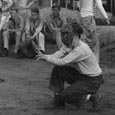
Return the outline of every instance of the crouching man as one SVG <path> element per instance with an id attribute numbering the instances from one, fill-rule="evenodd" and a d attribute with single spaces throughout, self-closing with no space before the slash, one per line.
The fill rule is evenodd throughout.
<path id="1" fill-rule="evenodd" d="M 30 58 L 36 57 L 35 56 L 39 51 L 44 52 L 45 52 L 44 40 L 44 36 L 41 31 L 42 31 L 43 23 L 43 22 L 40 17 L 39 14 L 39 9 L 35 8 L 31 9 L 31 17 L 30 15 L 29 19 L 26 20 L 25 33 L 25 38 L 20 45 L 19 52 L 20 56 L 18 57 L 22 56 Z"/>
<path id="2" fill-rule="evenodd" d="M 91 107 L 90 111 L 96 111 L 100 110 L 102 103 L 103 97 L 102 95 L 97 93 L 98 90 L 100 86 L 103 82 L 102 71 L 100 67 L 94 54 L 87 44 L 86 44 L 80 40 L 80 37 L 82 33 L 82 30 L 80 26 L 76 23 L 69 25 L 65 25 L 63 29 L 62 28 L 61 33 L 63 45 L 61 49 L 55 53 L 51 55 L 47 55 L 40 53 L 39 52 L 38 59 L 44 60 L 50 63 L 55 65 L 52 72 L 49 87 L 49 89 L 53 91 L 54 93 L 54 100 L 52 105 L 45 108 L 46 109 L 57 109 L 65 107 L 65 103 L 73 104 L 74 105 L 79 108 L 80 108 L 83 103 L 88 99 L 90 100 L 92 104 L 92 109 Z M 70 86 L 64 89 L 64 82 L 66 82 L 70 84 Z"/>

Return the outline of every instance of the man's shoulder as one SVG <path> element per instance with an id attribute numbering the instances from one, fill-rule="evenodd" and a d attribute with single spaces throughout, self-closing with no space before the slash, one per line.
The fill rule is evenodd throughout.
<path id="1" fill-rule="evenodd" d="M 84 42 L 81 40 L 80 39 L 79 44 L 75 49 L 75 50 L 82 51 L 82 50 L 85 51 L 86 50 L 90 50 L 89 46 Z"/>

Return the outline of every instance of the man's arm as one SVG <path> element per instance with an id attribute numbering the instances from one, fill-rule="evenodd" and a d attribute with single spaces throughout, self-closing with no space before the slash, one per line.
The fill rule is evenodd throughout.
<path id="1" fill-rule="evenodd" d="M 69 53 L 70 51 L 70 49 L 69 48 L 65 48 L 67 47 L 63 45 L 61 49 L 60 47 L 60 50 L 55 52 L 55 53 L 49 55 L 45 55 L 41 53 L 39 53 L 37 57 L 39 58 L 36 60 L 43 59 L 41 60 L 46 60 L 47 56 L 49 58 L 54 58 L 59 59 L 63 57 Z"/>
<path id="2" fill-rule="evenodd" d="M 37 0 L 32 0 L 26 7 L 26 8 L 30 8 L 33 4 L 37 2 Z"/>
<path id="3" fill-rule="evenodd" d="M 30 31 L 29 33 L 30 29 L 30 21 L 29 17 L 26 21 L 25 28 L 25 33 L 28 35 L 30 35 Z"/>
<path id="4" fill-rule="evenodd" d="M 60 58 L 56 58 L 50 57 L 46 55 L 46 61 L 47 61 L 55 65 L 57 65 L 61 66 L 65 65 L 76 62 L 80 60 L 81 60 L 81 56 L 78 50 L 77 52 L 75 51 L 73 51 L 64 57 L 59 59 Z"/>
<path id="5" fill-rule="evenodd" d="M 54 27 L 54 26 L 51 22 L 47 22 L 47 27 L 48 25 L 49 30 L 53 32 L 61 30 L 59 29 L 61 28 Z"/>
<path id="6" fill-rule="evenodd" d="M 22 31 L 23 31 L 24 27 L 24 20 L 22 16 L 20 16 L 20 28 L 17 30 Z"/>
<path id="7" fill-rule="evenodd" d="M 103 0 L 95 0 L 97 7 L 106 20 L 107 22 L 108 24 L 109 22 L 109 20 L 106 12 L 103 6 L 102 1 Z"/>
<path id="8" fill-rule="evenodd" d="M 67 53 L 63 53 L 63 56 L 61 58 L 57 58 L 50 55 L 45 55 L 43 54 L 39 56 L 39 59 L 42 59 L 47 61 L 51 63 L 52 64 L 61 66 L 71 64 L 75 62 L 76 62 L 87 59 L 89 56 L 90 55 L 86 55 L 84 56 L 80 53 L 79 49 L 77 50 L 70 51 L 70 53 L 66 54 Z"/>
<path id="9" fill-rule="evenodd" d="M 36 29 L 34 35 L 32 36 L 33 40 L 39 33 L 42 29 L 43 27 L 43 21 L 41 21 L 39 25 Z"/>
<path id="10" fill-rule="evenodd" d="M 57 28 L 57 26 L 52 23 L 52 19 L 50 14 L 46 19 L 45 22 L 46 26 L 48 27 L 50 32 L 53 32 L 61 30 L 59 29 L 61 28 Z"/>

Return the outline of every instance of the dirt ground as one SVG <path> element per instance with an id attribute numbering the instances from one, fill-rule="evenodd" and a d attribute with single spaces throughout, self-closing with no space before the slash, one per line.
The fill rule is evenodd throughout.
<path id="1" fill-rule="evenodd" d="M 51 101 L 53 96 L 51 91 L 47 88 L 49 82 L 51 71 L 53 66 L 50 64 L 42 61 L 36 62 L 34 61 L 36 60 L 28 59 L 16 59 L 11 57 L 5 58 L 0 58 L 0 78 L 5 80 L 5 82 L 1 82 L 0 85 L 0 115 L 51 115 L 115 115 L 115 79 L 114 75 L 115 75 L 113 63 L 109 63 L 111 59 L 114 55 L 112 56 L 111 57 L 109 53 L 108 55 L 103 56 L 103 58 L 101 59 L 104 66 L 104 76 L 105 82 L 101 88 L 100 87 L 100 92 L 104 94 L 105 96 L 104 104 L 103 109 L 101 112 L 97 113 L 91 113 L 87 112 L 87 108 L 91 107 L 90 106 L 89 104 L 84 105 L 82 109 L 81 110 L 77 110 L 74 106 L 69 105 L 68 104 L 64 110 L 59 110 L 47 111 L 42 108 L 45 108 L 43 107 L 48 105 L 49 101 Z M 49 46 L 46 48 L 48 52 L 54 52 L 50 50 L 55 49 L 55 47 L 54 46 L 50 47 Z M 108 58 L 109 62 L 107 64 L 107 60 Z"/>

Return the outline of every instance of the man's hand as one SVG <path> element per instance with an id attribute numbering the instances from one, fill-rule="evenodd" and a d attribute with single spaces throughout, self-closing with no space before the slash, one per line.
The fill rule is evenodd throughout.
<path id="1" fill-rule="evenodd" d="M 109 26 L 110 25 L 110 21 L 107 17 L 106 22 Z"/>
<path id="2" fill-rule="evenodd" d="M 36 61 L 41 60 L 47 60 L 47 56 L 41 52 L 39 51 L 38 55 L 35 57 L 37 57 Z"/>
<path id="3" fill-rule="evenodd" d="M 31 37 L 28 33 L 26 36 L 27 39 L 33 40 L 34 39 L 32 35 Z"/>

